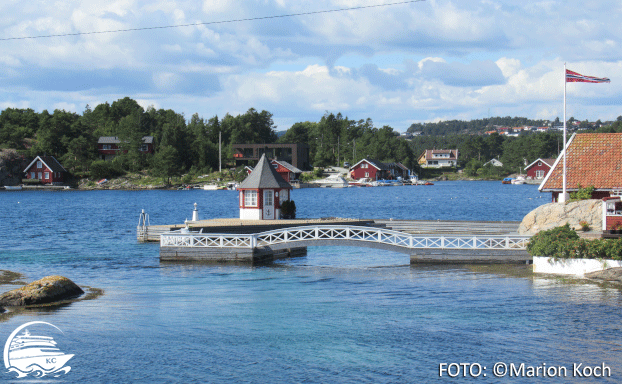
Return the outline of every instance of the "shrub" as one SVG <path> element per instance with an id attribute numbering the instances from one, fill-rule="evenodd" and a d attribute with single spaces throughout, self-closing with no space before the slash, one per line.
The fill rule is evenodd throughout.
<path id="1" fill-rule="evenodd" d="M 563 226 L 554 228 L 546 231 L 542 231 L 533 236 L 528 244 L 527 249 L 531 255 L 542 256 L 552 256 L 558 252 L 559 241 L 565 242 L 568 240 L 577 240 L 579 237 L 574 230 L 570 228 L 568 223 Z"/>
<path id="2" fill-rule="evenodd" d="M 294 201 L 292 200 L 285 200 L 281 205 L 281 218 L 286 219 L 295 219 L 296 217 L 296 206 Z"/>
<path id="3" fill-rule="evenodd" d="M 614 240 L 608 239 L 587 240 L 579 238 L 575 231 L 567 225 L 540 232 L 532 237 L 527 247 L 528 252 L 534 256 L 541 256 L 557 258 L 572 258 L 605 259 L 622 260 L 622 237 Z"/>
<path id="4" fill-rule="evenodd" d="M 582 188 L 580 184 L 578 184 L 578 191 L 576 192 L 569 193 L 570 201 L 574 201 L 591 199 L 593 191 L 594 191 L 595 187 L 593 186 L 589 186 L 585 188 Z"/>
<path id="5" fill-rule="evenodd" d="M 91 163 L 90 170 L 90 177 L 97 180 L 105 178 L 112 178 L 120 174 L 116 168 L 118 168 L 112 162 L 103 160 L 96 160 Z"/>

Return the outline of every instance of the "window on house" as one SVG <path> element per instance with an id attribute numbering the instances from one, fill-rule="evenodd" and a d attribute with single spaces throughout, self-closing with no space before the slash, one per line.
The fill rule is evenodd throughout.
<path id="1" fill-rule="evenodd" d="M 622 196 L 622 190 L 612 190 L 610 194 L 610 196 Z"/>
<path id="2" fill-rule="evenodd" d="M 42 173 L 40 172 L 38 172 L 38 179 L 42 179 Z"/>
<path id="3" fill-rule="evenodd" d="M 43 178 L 48 179 L 49 179 L 49 172 L 46 172 L 44 173 L 45 177 Z"/>
<path id="4" fill-rule="evenodd" d="M 245 203 L 244 206 L 249 207 L 256 207 L 258 206 L 257 197 L 257 191 L 255 190 L 245 190 L 244 193 L 244 199 Z"/>
<path id="5" fill-rule="evenodd" d="M 542 166 L 542 162 L 538 162 L 538 166 Z"/>
<path id="6" fill-rule="evenodd" d="M 35 172 L 31 172 L 31 177 L 29 178 L 34 179 L 36 178 Z"/>
<path id="7" fill-rule="evenodd" d="M 42 168 L 42 161 L 37 161 L 37 168 Z"/>
<path id="8" fill-rule="evenodd" d="M 365 172 L 365 177 L 369 177 L 369 172 Z"/>
<path id="9" fill-rule="evenodd" d="M 149 151 L 148 150 L 148 145 L 146 144 L 142 144 L 140 150 L 140 151 L 145 152 Z"/>
<path id="10" fill-rule="evenodd" d="M 542 170 L 537 170 L 535 174 L 536 174 L 536 178 L 540 179 L 544 177 L 544 171 Z"/>

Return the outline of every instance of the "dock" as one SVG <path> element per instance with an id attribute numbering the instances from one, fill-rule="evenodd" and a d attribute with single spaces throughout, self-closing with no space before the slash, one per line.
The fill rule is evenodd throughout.
<path id="1" fill-rule="evenodd" d="M 263 263 L 282 258 L 307 255 L 307 246 L 353 246 L 383 249 L 409 254 L 411 264 L 430 263 L 450 264 L 463 263 L 531 263 L 532 258 L 525 249 L 530 237 L 517 235 L 519 222 L 406 220 L 373 220 L 338 218 L 271 220 L 216 219 L 195 221 L 171 225 L 139 225 L 137 229 L 138 241 L 160 241 L 160 260 L 164 262 L 212 262 Z"/>
<path id="2" fill-rule="evenodd" d="M 163 225 L 143 225 L 139 224 L 137 228 L 137 240 L 140 242 L 160 242 L 160 236 L 174 231 L 178 231 L 187 227 L 191 232 L 206 233 L 249 234 L 291 227 L 314 225 L 345 225 L 368 226 L 373 224 L 374 220 L 368 220 L 341 218 L 296 219 L 288 220 L 243 220 L 235 218 L 218 218 L 209 220 L 189 221 L 187 223 Z"/>

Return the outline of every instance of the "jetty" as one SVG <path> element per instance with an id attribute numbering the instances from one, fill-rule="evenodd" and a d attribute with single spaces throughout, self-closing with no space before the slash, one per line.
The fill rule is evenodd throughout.
<path id="1" fill-rule="evenodd" d="M 160 260 L 164 262 L 218 262 L 261 263 L 283 258 L 307 255 L 307 246 L 345 246 L 368 247 L 404 253 L 410 256 L 410 264 L 429 263 L 453 264 L 458 263 L 532 263 L 532 258 L 525 249 L 530 237 L 517 235 L 519 222 L 414 220 L 384 220 L 336 218 L 281 220 L 276 221 L 227 219 L 201 220 L 171 225 L 137 226 L 137 241 L 160 241 Z"/>

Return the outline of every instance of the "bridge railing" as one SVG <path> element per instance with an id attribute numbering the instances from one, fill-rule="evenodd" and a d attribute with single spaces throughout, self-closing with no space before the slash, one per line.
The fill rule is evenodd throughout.
<path id="1" fill-rule="evenodd" d="M 497 249 L 518 250 L 525 249 L 529 240 L 530 236 L 502 236 L 480 235 L 471 236 L 463 235 L 414 235 L 382 228 L 353 226 L 308 226 L 280 229 L 254 234 L 213 234 L 173 232 L 160 235 L 160 243 L 161 247 L 209 247 L 232 248 L 251 248 L 304 241 L 342 240 L 378 243 L 411 249 Z"/>

